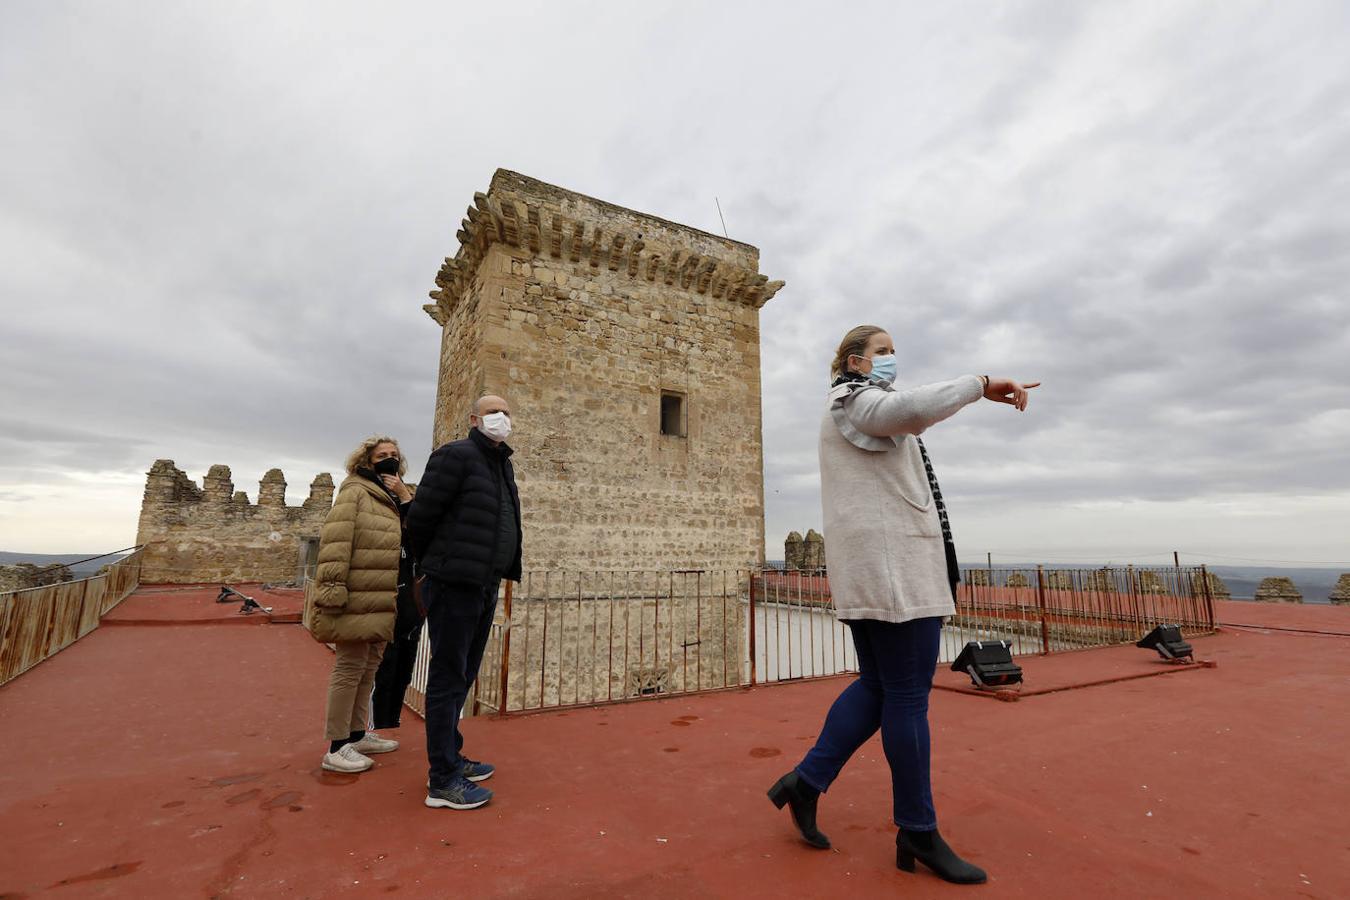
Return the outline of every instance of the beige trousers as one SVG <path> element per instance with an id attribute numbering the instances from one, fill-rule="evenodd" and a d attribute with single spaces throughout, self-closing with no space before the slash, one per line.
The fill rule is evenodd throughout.
<path id="1" fill-rule="evenodd" d="M 365 730 L 367 726 L 372 692 L 376 673 L 385 649 L 385 642 L 337 642 L 335 646 L 335 658 L 328 691 L 326 719 L 326 740 L 333 741 L 344 739 L 352 732 Z"/>

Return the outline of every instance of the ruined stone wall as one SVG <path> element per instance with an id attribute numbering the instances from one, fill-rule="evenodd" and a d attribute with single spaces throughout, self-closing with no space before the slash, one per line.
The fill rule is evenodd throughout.
<path id="1" fill-rule="evenodd" d="M 1268 577 L 1262 579 L 1257 588 L 1254 599 L 1263 602 L 1276 602 L 1303 603 L 1303 597 L 1291 579 L 1287 577 Z"/>
<path id="2" fill-rule="evenodd" d="M 331 476 L 324 472 L 313 480 L 309 497 L 300 508 L 285 506 L 286 483 L 281 470 L 271 469 L 260 482 L 257 505 L 251 504 L 243 491 L 235 492 L 229 467 L 212 465 L 199 488 L 171 459 L 157 460 L 148 473 L 136 542 L 147 546 L 142 559 L 141 583 L 286 582 L 296 577 L 303 540 L 317 540 L 323 522 L 332 505 L 334 486 Z"/>
<path id="3" fill-rule="evenodd" d="M 16 591 L 66 582 L 73 580 L 73 574 L 67 566 L 60 564 L 39 565 L 26 562 L 21 562 L 16 564 L 0 566 L 0 592 Z"/>
<path id="4" fill-rule="evenodd" d="M 763 563 L 763 491 L 758 309 L 782 286 L 759 275 L 757 249 L 498 170 L 487 195 L 478 194 L 460 233 L 461 249 L 441 270 L 427 310 L 444 330 L 435 430 L 436 443 L 465 435 L 469 404 L 482 392 L 500 393 L 511 403 L 516 432 L 511 439 L 522 500 L 527 570 L 598 569 L 740 568 Z M 683 411 L 674 434 L 662 434 L 662 393 L 678 397 Z"/>

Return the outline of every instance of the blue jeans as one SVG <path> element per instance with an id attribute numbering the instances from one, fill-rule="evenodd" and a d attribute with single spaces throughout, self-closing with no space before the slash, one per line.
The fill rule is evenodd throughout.
<path id="1" fill-rule="evenodd" d="M 460 716 L 468 694 L 478 674 L 496 607 L 499 582 L 495 579 L 487 586 L 448 584 L 428 575 L 424 583 L 430 651 L 425 704 L 425 726 L 431 788 L 445 788 L 461 769 L 463 740 L 459 727 Z"/>
<path id="2" fill-rule="evenodd" d="M 841 693 L 829 711 L 816 743 L 796 769 L 802 781 L 824 793 L 856 750 L 879 730 L 892 777 L 894 822 L 900 828 L 917 831 L 936 829 L 937 824 L 930 783 L 930 740 L 927 716 L 928 700 L 940 644 L 941 617 L 929 617 L 898 624 L 871 620 L 848 621 L 857 653 L 860 676 Z"/>

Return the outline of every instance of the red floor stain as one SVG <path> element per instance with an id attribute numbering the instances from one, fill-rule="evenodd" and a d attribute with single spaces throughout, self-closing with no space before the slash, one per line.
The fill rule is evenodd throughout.
<path id="1" fill-rule="evenodd" d="M 323 786 L 349 786 L 357 782 L 360 775 L 334 772 L 317 767 L 310 772 L 311 776 Z"/>
<path id="2" fill-rule="evenodd" d="M 763 747 L 756 747 L 749 750 L 749 755 L 754 758 L 766 758 L 775 757 L 781 755 L 781 750 L 777 748 Z"/>
<path id="3" fill-rule="evenodd" d="M 51 885 L 52 888 L 66 886 L 86 882 L 99 881 L 126 876 L 135 872 L 143 865 L 142 861 L 126 863 L 118 863 L 96 871 L 81 875 L 64 878 Z"/>
<path id="4" fill-rule="evenodd" d="M 298 791 L 287 791 L 273 797 L 265 802 L 260 806 L 264 809 L 275 809 L 283 806 L 292 807 L 296 805 L 303 795 Z"/>
<path id="5" fill-rule="evenodd" d="M 235 805 L 246 802 L 255 798 L 261 794 L 261 789 L 255 788 L 227 798 L 226 803 L 229 805 Z"/>

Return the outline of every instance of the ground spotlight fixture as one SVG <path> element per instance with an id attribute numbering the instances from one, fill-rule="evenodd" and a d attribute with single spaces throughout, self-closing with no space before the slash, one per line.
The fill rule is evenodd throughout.
<path id="1" fill-rule="evenodd" d="M 1180 662 L 1189 657 L 1193 663 L 1194 657 L 1192 646 L 1183 640 L 1180 626 L 1173 624 L 1160 624 L 1136 643 L 1138 647 L 1156 650 L 1163 660 L 1171 662 Z"/>
<path id="2" fill-rule="evenodd" d="M 243 600 L 239 612 L 245 614 L 250 614 L 256 611 L 270 614 L 274 608 L 261 606 L 255 599 L 227 586 L 222 586 L 216 599 L 217 603 L 232 602 L 237 599 Z"/>
<path id="3" fill-rule="evenodd" d="M 1012 661 L 1011 644 L 1006 641 L 973 641 L 966 644 L 951 666 L 952 671 L 964 672 L 970 675 L 976 688 L 995 689 L 1021 683 L 1023 679 L 1021 667 Z"/>

